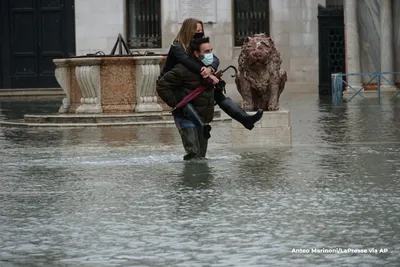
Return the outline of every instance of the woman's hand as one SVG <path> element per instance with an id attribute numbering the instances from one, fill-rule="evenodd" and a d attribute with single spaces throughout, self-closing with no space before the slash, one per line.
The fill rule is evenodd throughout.
<path id="1" fill-rule="evenodd" d="M 219 79 L 213 75 L 210 75 L 209 77 L 212 81 L 214 86 L 215 85 L 219 82 Z"/>
<path id="2" fill-rule="evenodd" d="M 202 67 L 201 70 L 201 74 L 203 78 L 206 78 L 210 76 L 212 72 L 212 69 L 208 67 Z"/>

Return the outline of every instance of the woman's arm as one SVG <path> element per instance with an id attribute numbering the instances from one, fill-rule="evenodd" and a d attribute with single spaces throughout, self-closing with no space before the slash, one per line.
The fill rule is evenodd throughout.
<path id="1" fill-rule="evenodd" d="M 185 51 L 182 46 L 178 44 L 175 44 L 171 46 L 170 51 L 171 56 L 175 57 L 178 63 L 180 63 L 190 70 L 191 71 L 195 73 L 201 73 L 201 70 L 203 66 L 192 57 L 188 55 Z M 212 64 L 209 66 L 214 70 L 212 71 L 216 72 L 219 66 L 220 62 L 217 56 L 213 55 L 214 59 Z"/>
<path id="2" fill-rule="evenodd" d="M 191 71 L 199 74 L 201 73 L 201 69 L 203 66 L 193 58 L 186 53 L 182 46 L 178 44 L 173 44 L 175 45 L 171 46 L 170 52 L 173 57 L 175 57 L 175 58 L 177 62 L 182 64 L 183 65 Z"/>

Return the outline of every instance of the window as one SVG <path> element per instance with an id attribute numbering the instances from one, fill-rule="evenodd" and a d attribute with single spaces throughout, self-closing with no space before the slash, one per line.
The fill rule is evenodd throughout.
<path id="1" fill-rule="evenodd" d="M 234 30 L 235 34 L 234 39 L 235 46 L 242 46 L 244 40 L 247 36 L 258 33 L 264 33 L 269 36 L 269 0 L 234 0 Z"/>
<path id="2" fill-rule="evenodd" d="M 128 44 L 129 48 L 135 49 L 148 48 L 161 48 L 161 0 L 127 0 L 128 20 Z"/>
<path id="3" fill-rule="evenodd" d="M 339 7 L 343 6 L 343 0 L 326 0 L 326 7 L 336 7 L 340 6 Z"/>

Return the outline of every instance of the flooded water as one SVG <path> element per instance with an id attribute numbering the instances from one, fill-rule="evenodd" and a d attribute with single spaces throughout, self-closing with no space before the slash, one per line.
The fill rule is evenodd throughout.
<path id="1" fill-rule="evenodd" d="M 315 94 L 292 94 L 281 101 L 281 108 L 290 110 L 293 136 L 293 147 L 252 150 L 231 150 L 230 122 L 214 123 L 207 161 L 185 162 L 181 159 L 184 153 L 177 130 L 172 127 L 139 127 L 60 129 L 37 129 L 0 128 L 0 266 L 222 266 L 400 266 L 400 101 L 363 104 L 351 103 L 333 107 L 329 100 L 319 100 Z M 3 102 L 0 107 L 3 119 L 20 118 L 25 113 L 57 112 L 60 102 Z"/>

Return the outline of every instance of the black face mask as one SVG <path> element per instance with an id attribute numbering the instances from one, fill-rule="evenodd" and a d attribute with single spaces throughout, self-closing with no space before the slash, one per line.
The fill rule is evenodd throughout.
<path id="1" fill-rule="evenodd" d="M 204 36 L 204 32 L 198 32 L 194 34 L 193 38 L 196 39 L 203 38 Z"/>

